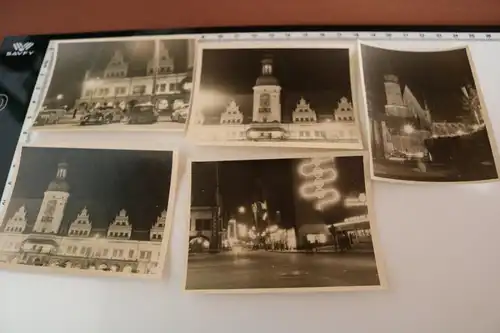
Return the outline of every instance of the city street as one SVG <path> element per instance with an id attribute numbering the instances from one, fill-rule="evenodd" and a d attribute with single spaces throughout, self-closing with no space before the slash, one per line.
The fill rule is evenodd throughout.
<path id="1" fill-rule="evenodd" d="M 457 173 L 444 167 L 440 167 L 436 165 L 426 165 L 426 171 L 424 172 L 418 169 L 416 162 L 412 165 L 397 163 L 399 162 L 381 161 L 375 160 L 373 163 L 375 176 L 389 178 L 419 181 L 417 180 L 438 181 L 445 181 L 450 179 L 457 178 Z"/>
<path id="2" fill-rule="evenodd" d="M 238 253 L 230 252 L 215 254 L 202 254 L 190 255 L 188 263 L 188 271 L 186 289 L 232 289 L 255 288 L 289 288 L 312 287 L 359 286 L 375 285 L 379 284 L 375 260 L 373 254 L 349 253 L 334 253 L 316 254 L 255 251 L 246 251 Z"/>
<path id="3" fill-rule="evenodd" d="M 414 165 L 404 165 L 396 162 L 382 161 L 375 160 L 373 163 L 375 176 L 387 178 L 415 181 L 432 181 L 439 182 L 443 181 L 478 180 L 484 179 L 483 177 L 496 178 L 496 171 L 494 165 L 486 162 L 482 163 L 474 163 L 472 168 L 467 172 L 463 171 L 461 172 L 455 167 L 436 164 L 427 164 L 425 172 L 420 171 L 415 163 Z"/>

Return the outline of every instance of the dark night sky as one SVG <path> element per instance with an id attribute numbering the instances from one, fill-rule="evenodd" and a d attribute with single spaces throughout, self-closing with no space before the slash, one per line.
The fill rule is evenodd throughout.
<path id="1" fill-rule="evenodd" d="M 91 77 L 103 77 L 103 72 L 116 50 L 120 50 L 124 56 L 126 62 L 129 62 L 129 66 L 128 77 L 146 76 L 148 60 L 152 59 L 154 51 L 154 40 L 140 41 L 93 42 L 83 43 L 67 43 L 59 44 L 57 58 L 50 86 L 45 100 L 54 99 L 59 93 L 64 95 L 63 104 L 73 105 L 74 100 L 80 97 L 81 89 L 81 84 L 84 78 L 86 70 L 90 70 Z M 174 58 L 174 72 L 185 72 L 187 69 L 187 40 L 166 40 L 161 42 L 166 46 L 169 51 L 169 55 Z"/>
<path id="2" fill-rule="evenodd" d="M 349 51 L 345 49 L 218 49 L 203 51 L 202 69 L 200 85 L 200 93 L 208 91 L 217 91 L 225 96 L 224 100 L 201 111 L 208 115 L 219 115 L 233 98 L 236 101 L 245 117 L 245 122 L 251 122 L 253 97 L 253 87 L 261 72 L 261 60 L 267 56 L 271 56 L 273 60 L 273 73 L 282 88 L 281 95 L 282 116 L 284 122 L 291 122 L 291 114 L 300 98 L 304 97 L 318 114 L 332 114 L 337 102 L 341 97 L 345 96 L 352 100 L 351 95 L 349 61 Z"/>
<path id="3" fill-rule="evenodd" d="M 387 50 L 362 45 L 363 65 L 368 100 L 378 112 L 383 112 L 386 101 L 383 78 L 385 74 L 393 74 L 399 77 L 402 89 L 407 85 L 422 105 L 425 98 L 431 113 L 432 119 L 436 121 L 456 121 L 458 116 L 463 116 L 467 114 L 462 110 L 461 87 L 470 84 L 475 87 L 471 70 L 465 49 L 439 52 L 411 52 Z"/>
<path id="4" fill-rule="evenodd" d="M 274 221 L 276 210 L 281 212 L 281 227 L 292 227 L 295 223 L 295 211 L 296 205 L 304 205 L 312 207 L 312 203 L 302 200 L 296 200 L 295 196 L 298 190 L 298 186 L 294 181 L 294 175 L 297 171 L 297 159 L 277 159 L 269 160 L 230 161 L 219 162 L 220 189 L 224 208 L 228 215 L 236 215 L 239 206 L 246 206 L 246 212 L 243 217 L 244 221 L 251 224 L 252 216 L 250 206 L 253 201 L 267 199 L 270 217 Z M 195 162 L 192 169 L 192 206 L 204 206 L 215 205 L 216 171 L 216 162 Z M 336 157 L 335 164 L 339 174 L 334 186 L 345 196 L 348 196 L 365 192 L 362 157 Z M 346 208 L 340 203 L 325 211 L 322 219 L 331 223 L 340 221 L 347 217 L 361 214 L 360 209 Z"/>
<path id="5" fill-rule="evenodd" d="M 22 205 L 26 204 L 29 225 L 34 224 L 45 192 L 49 184 L 56 176 L 58 162 L 68 162 L 67 181 L 70 187 L 70 194 L 61 229 L 67 231 L 71 223 L 84 206 L 88 208 L 93 228 L 105 230 L 122 208 L 126 209 L 134 231 L 132 237 L 138 239 L 144 237 L 149 238 L 149 234 L 141 231 L 149 229 L 156 219 L 167 206 L 169 193 L 172 163 L 172 153 L 167 151 L 145 151 L 94 149 L 36 148 L 27 147 L 23 149 L 22 159 L 13 194 L 7 210 L 6 219 L 10 218 Z"/>

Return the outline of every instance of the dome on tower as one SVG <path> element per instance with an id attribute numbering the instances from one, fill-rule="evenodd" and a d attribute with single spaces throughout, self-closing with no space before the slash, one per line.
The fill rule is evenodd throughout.
<path id="1" fill-rule="evenodd" d="M 273 76 L 267 76 L 261 75 L 256 81 L 256 86 L 271 85 L 278 85 L 278 80 Z"/>
<path id="2" fill-rule="evenodd" d="M 68 164 L 63 162 L 58 164 L 58 168 L 56 177 L 49 185 L 47 191 L 69 192 L 69 185 L 66 180 L 66 176 L 68 165 Z"/>
<path id="3" fill-rule="evenodd" d="M 47 190 L 50 191 L 68 192 L 69 190 L 69 184 L 63 179 L 54 179 L 49 185 Z"/>
<path id="4" fill-rule="evenodd" d="M 262 71 L 261 75 L 257 78 L 256 82 L 256 86 L 271 85 L 277 85 L 279 84 L 277 79 L 273 75 L 273 62 L 271 58 L 265 58 L 261 63 L 262 67 Z"/>

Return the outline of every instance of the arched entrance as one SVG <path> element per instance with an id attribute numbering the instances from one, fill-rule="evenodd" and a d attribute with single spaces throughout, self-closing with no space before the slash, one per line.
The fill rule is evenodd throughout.
<path id="1" fill-rule="evenodd" d="M 189 242 L 189 252 L 192 253 L 198 253 L 207 252 L 209 249 L 210 244 L 209 240 L 205 237 L 201 236 L 199 236 L 192 238 Z"/>
<path id="2" fill-rule="evenodd" d="M 116 272 L 120 271 L 120 267 L 116 264 L 113 264 L 110 268 L 110 269 L 112 272 Z"/>
<path id="3" fill-rule="evenodd" d="M 126 273 L 132 273 L 132 267 L 130 265 L 126 265 L 123 269 L 123 272 Z"/>

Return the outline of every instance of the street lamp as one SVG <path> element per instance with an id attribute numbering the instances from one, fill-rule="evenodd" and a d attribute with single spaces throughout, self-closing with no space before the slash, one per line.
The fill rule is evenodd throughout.
<path id="1" fill-rule="evenodd" d="M 410 124 L 405 124 L 403 127 L 403 132 L 409 135 L 410 134 L 412 134 L 415 130 L 415 128 Z"/>
<path id="2" fill-rule="evenodd" d="M 64 98 L 64 95 L 62 94 L 58 94 L 56 98 L 59 102 L 61 100 Z"/>
<path id="3" fill-rule="evenodd" d="M 246 208 L 244 206 L 240 206 L 239 208 L 238 206 L 238 213 L 243 214 L 246 212 Z"/>

